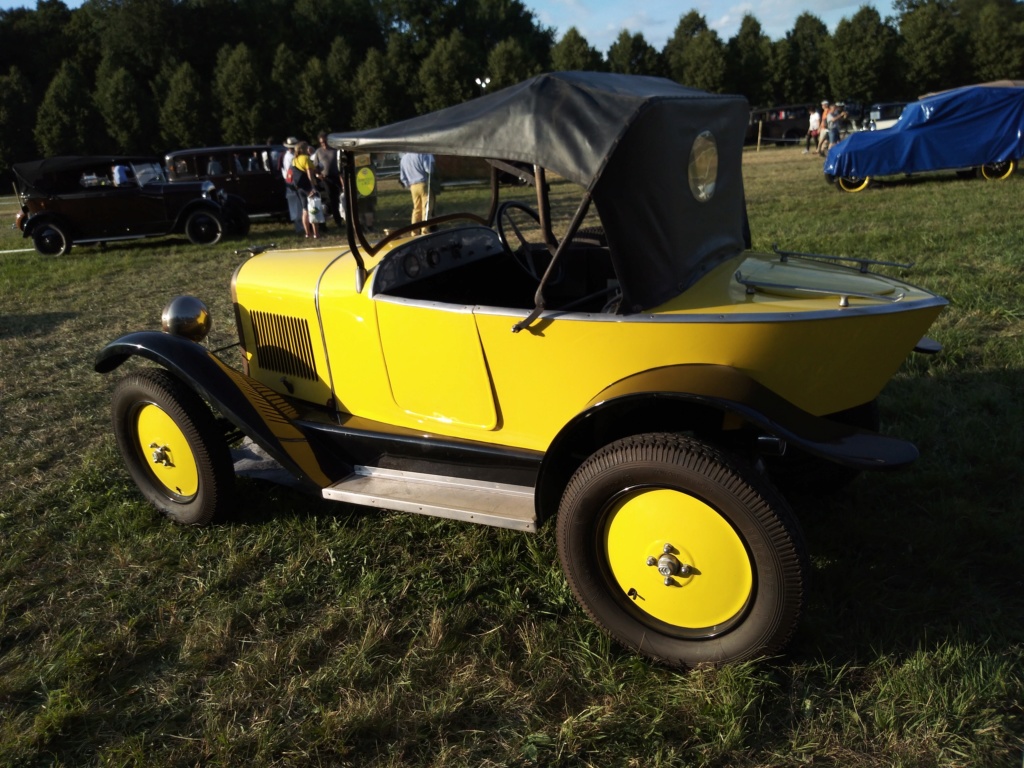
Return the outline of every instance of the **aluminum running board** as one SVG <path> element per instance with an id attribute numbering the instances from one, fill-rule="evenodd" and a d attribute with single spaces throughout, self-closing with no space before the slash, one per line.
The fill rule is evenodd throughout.
<path id="1" fill-rule="evenodd" d="M 356 466 L 352 474 L 323 490 L 323 497 L 330 500 L 427 515 L 517 530 L 536 531 L 537 523 L 533 487 L 476 481 L 460 478 L 361 466 Z"/>

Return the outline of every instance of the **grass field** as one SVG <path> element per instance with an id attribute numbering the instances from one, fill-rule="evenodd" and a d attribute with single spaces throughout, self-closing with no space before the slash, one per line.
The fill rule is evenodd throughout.
<path id="1" fill-rule="evenodd" d="M 576 606 L 559 570 L 551 525 L 532 535 L 336 504 L 257 481 L 238 481 L 241 515 L 233 522 L 197 530 L 173 526 L 152 513 L 120 464 L 109 425 L 110 378 L 91 371 L 101 345 L 127 331 L 158 328 L 160 308 L 174 294 L 195 293 L 212 306 L 214 347 L 235 341 L 227 282 L 241 259 L 232 242 L 205 249 L 168 239 L 100 248 L 80 247 L 60 260 L 41 258 L 6 224 L 15 215 L 12 198 L 0 198 L 0 608 L 0 765 L 207 766 L 904 766 L 1008 767 L 1024 765 L 1024 226 L 1024 174 L 1003 182 L 965 181 L 952 174 L 899 180 L 850 196 L 825 185 L 819 161 L 788 147 L 745 155 L 745 180 L 754 244 L 916 263 L 904 277 L 950 298 L 932 333 L 945 351 L 909 360 L 880 398 L 885 430 L 917 442 L 923 457 L 903 473 L 864 476 L 838 499 L 791 498 L 806 532 L 813 566 L 808 612 L 789 651 L 781 658 L 686 674 L 660 667 L 610 644 Z M 292 242 L 288 229 L 260 224 L 249 240 Z"/>

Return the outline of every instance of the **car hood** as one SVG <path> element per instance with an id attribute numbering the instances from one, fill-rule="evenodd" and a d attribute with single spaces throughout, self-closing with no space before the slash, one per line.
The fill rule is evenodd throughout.
<path id="1" fill-rule="evenodd" d="M 1024 88 L 971 86 L 934 95 L 907 105 L 898 122 L 890 128 L 879 131 L 854 133 L 830 149 L 824 167 L 824 173 L 830 176 L 863 177 L 976 166 L 1024 157 Z"/>
<path id="2" fill-rule="evenodd" d="M 746 247 L 746 218 L 741 169 L 742 149 L 748 118 L 748 105 L 744 97 L 709 94 L 661 78 L 590 72 L 548 73 L 456 106 L 380 128 L 354 133 L 335 133 L 328 138 L 331 146 L 349 152 L 421 152 L 515 161 L 543 167 L 577 183 L 591 193 L 604 228 L 626 306 L 638 311 L 658 306 L 687 288 L 713 267 Z M 696 140 L 704 132 L 713 136 L 719 154 L 710 200 L 698 201 L 687 173 Z"/>

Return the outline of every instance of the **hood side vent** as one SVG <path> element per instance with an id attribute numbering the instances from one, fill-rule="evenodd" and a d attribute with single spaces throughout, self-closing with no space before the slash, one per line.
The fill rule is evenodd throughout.
<path id="1" fill-rule="evenodd" d="M 257 311 L 252 311 L 250 315 L 256 343 L 255 356 L 259 366 L 286 375 L 313 381 L 319 380 L 307 320 Z"/>

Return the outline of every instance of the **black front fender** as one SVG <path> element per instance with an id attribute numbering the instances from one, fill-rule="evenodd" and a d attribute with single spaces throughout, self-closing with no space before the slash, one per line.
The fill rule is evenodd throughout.
<path id="1" fill-rule="evenodd" d="M 295 408 L 278 394 L 251 378 L 227 366 L 204 346 L 184 338 L 163 333 L 149 331 L 132 333 L 115 340 L 101 350 L 94 365 L 96 372 L 108 374 L 133 355 L 146 358 L 168 369 L 195 390 L 226 418 L 251 438 L 297 477 L 320 488 L 330 485 L 332 475 L 337 477 L 339 470 L 330 456 L 315 445 L 295 423 L 299 415 Z"/>

